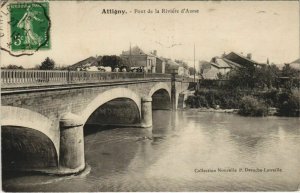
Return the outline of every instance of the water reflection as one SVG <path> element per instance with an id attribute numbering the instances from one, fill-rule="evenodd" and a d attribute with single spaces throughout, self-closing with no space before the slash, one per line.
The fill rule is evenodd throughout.
<path id="1" fill-rule="evenodd" d="M 283 191 L 297 190 L 300 177 L 300 154 L 299 150 L 300 144 L 299 119 L 274 117 L 260 118 L 247 118 L 232 114 L 185 111 L 174 112 L 168 111 L 154 111 L 153 116 L 153 130 L 137 128 L 117 128 L 113 129 L 101 128 L 87 128 L 85 139 L 85 148 L 86 160 L 92 171 L 88 175 L 61 179 L 45 183 L 48 179 L 44 176 L 27 176 L 26 180 L 16 177 L 13 183 L 9 184 L 4 181 L 5 190 L 13 191 L 17 190 L 28 191 L 158 191 Z M 202 169 L 255 168 L 280 168 L 283 172 L 271 173 L 237 172 L 195 173 L 195 169 Z M 30 184 L 33 180 L 40 183 Z"/>

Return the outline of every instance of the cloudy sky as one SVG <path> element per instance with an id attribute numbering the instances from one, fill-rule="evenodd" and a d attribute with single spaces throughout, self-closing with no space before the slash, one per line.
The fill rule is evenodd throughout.
<path id="1" fill-rule="evenodd" d="M 36 52 L 31 56 L 13 57 L 5 52 L 1 52 L 1 65 L 15 64 L 30 67 L 40 63 L 48 56 L 53 59 L 59 65 L 69 65 L 91 56 L 121 54 L 122 50 L 128 50 L 131 42 L 132 46 L 137 45 L 147 52 L 157 50 L 159 56 L 185 60 L 192 65 L 194 43 L 196 48 L 196 60 L 209 60 L 213 57 L 232 51 L 245 54 L 252 53 L 253 59 L 259 62 L 266 62 L 267 58 L 272 62 L 279 64 L 292 61 L 299 58 L 299 6 L 297 1 L 282 2 L 278 1 L 259 1 L 214 2 L 210 1 L 202 2 L 127 2 L 73 1 L 55 1 L 50 3 L 50 18 L 52 23 L 51 32 L 51 49 Z M 171 14 L 134 14 L 134 10 L 176 9 L 180 11 L 186 9 L 199 10 L 199 13 Z M 103 9 L 127 10 L 127 15 L 102 14 Z M 4 46 L 5 42 L 10 40 L 6 34 L 1 40 L 1 45 Z M 8 24 L 3 24 L 4 31 L 6 33 Z"/>

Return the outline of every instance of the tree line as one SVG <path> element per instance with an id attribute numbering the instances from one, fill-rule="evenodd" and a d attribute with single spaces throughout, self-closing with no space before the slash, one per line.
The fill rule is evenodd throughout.
<path id="1" fill-rule="evenodd" d="M 226 83 L 222 87 L 228 87 L 231 89 L 248 89 L 252 90 L 254 89 L 258 90 L 263 90 L 275 88 L 280 88 L 299 87 L 300 71 L 290 66 L 290 64 L 285 64 L 281 70 L 275 64 L 271 65 L 263 64 L 261 65 L 235 69 L 224 75 L 218 74 L 218 80 L 224 80 Z M 202 81 L 205 82 L 205 80 Z"/>
<path id="2" fill-rule="evenodd" d="M 34 67 L 30 69 L 37 70 L 55 70 L 55 69 L 59 70 L 62 68 L 56 67 L 55 61 L 54 63 L 54 60 L 53 60 L 48 57 L 39 65 L 37 65 Z M 23 69 L 25 68 L 21 65 L 19 66 L 12 64 L 10 64 L 10 65 L 2 67 L 0 68 L 3 69 Z"/>
<path id="3" fill-rule="evenodd" d="M 215 80 L 200 80 L 199 85 L 201 89 L 200 90 L 196 90 L 194 96 L 189 96 L 185 103 L 192 108 L 210 108 L 233 109 L 239 109 L 238 113 L 245 116 L 266 116 L 270 113 L 272 108 L 276 109 L 275 114 L 283 116 L 299 116 L 300 112 L 300 94 L 299 90 L 300 86 L 300 71 L 292 67 L 288 64 L 285 64 L 281 70 L 275 65 L 266 65 L 255 66 L 235 69 L 225 75 L 219 75 L 219 79 Z"/>
<path id="4" fill-rule="evenodd" d="M 124 67 L 128 70 L 131 66 L 130 61 L 119 56 L 113 55 L 104 55 L 99 62 L 98 60 L 97 62 L 97 66 L 111 67 L 113 69 L 112 70 L 116 68 L 124 68 Z M 48 57 L 40 64 L 30 69 L 35 70 L 74 70 L 74 69 L 66 67 L 58 67 L 53 59 L 51 59 Z M 183 61 L 179 60 L 175 60 L 178 64 L 189 70 L 190 74 L 193 75 L 197 72 L 196 71 L 193 67 L 189 67 L 187 63 Z M 5 67 L 1 67 L 1 69 L 24 69 L 24 67 L 11 64 Z"/>

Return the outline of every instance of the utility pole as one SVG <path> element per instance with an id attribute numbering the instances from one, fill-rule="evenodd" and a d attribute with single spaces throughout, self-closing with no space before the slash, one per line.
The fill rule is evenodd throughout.
<path id="1" fill-rule="evenodd" d="M 129 55 L 129 59 L 130 67 L 132 67 L 132 62 L 131 59 L 132 61 L 131 54 L 131 41 L 130 43 Z"/>
<path id="2" fill-rule="evenodd" d="M 194 84 L 195 82 L 195 76 L 196 72 L 195 65 L 195 42 L 194 45 Z"/>
<path id="3" fill-rule="evenodd" d="M 196 73 L 195 60 L 195 42 L 194 45 L 194 89 L 195 91 L 198 90 L 198 85 L 197 87 L 198 83 L 196 83 L 196 77 L 195 79 Z"/>

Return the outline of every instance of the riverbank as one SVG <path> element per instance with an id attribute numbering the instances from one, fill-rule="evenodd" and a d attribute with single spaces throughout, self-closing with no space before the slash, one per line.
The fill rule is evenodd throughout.
<path id="1" fill-rule="evenodd" d="M 184 111 L 203 112 L 209 112 L 226 113 L 232 113 L 237 114 L 239 110 L 240 109 L 222 109 L 206 108 L 183 108 L 185 109 L 180 109 Z M 275 116 L 277 114 L 277 110 L 279 109 L 275 108 L 272 108 L 274 107 L 268 109 L 268 116 Z"/>
<path id="2" fill-rule="evenodd" d="M 180 110 L 186 111 L 201 112 L 211 112 L 226 113 L 238 113 L 238 110 L 240 109 L 222 109 L 206 108 L 185 108 Z"/>
<path id="3" fill-rule="evenodd" d="M 193 109 L 199 109 L 204 112 L 237 112 L 244 116 L 265 116 L 274 115 L 290 117 L 300 117 L 300 94 L 286 90 L 276 90 L 276 89 L 265 91 L 253 91 L 249 92 L 246 90 L 235 90 L 235 91 L 223 89 L 203 89 L 197 91 L 192 95 L 188 96 L 185 102 L 187 107 Z"/>

